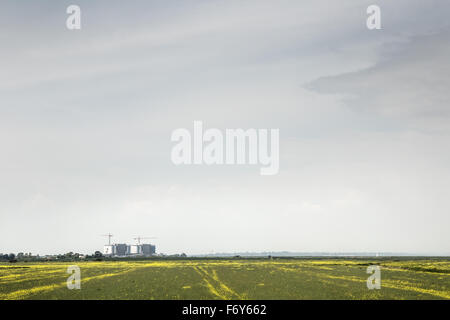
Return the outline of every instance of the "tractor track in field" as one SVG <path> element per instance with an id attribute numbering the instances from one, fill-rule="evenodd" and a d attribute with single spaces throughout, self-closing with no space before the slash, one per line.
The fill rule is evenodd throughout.
<path id="1" fill-rule="evenodd" d="M 0 299 L 5 300 L 11 300 L 24 299 L 30 296 L 38 293 L 52 291 L 67 286 L 67 281 L 62 282 L 48 285 L 39 286 L 27 289 L 18 290 L 4 294 L 0 294 Z M 118 276 L 131 272 L 136 270 L 136 268 L 130 268 L 123 271 L 112 273 L 103 274 L 87 277 L 81 279 L 82 284 L 90 281 L 95 280 Z"/>
<path id="2" fill-rule="evenodd" d="M 199 266 L 193 266 L 194 269 L 203 279 L 210 292 L 221 299 L 226 300 L 230 300 L 234 299 L 243 300 L 244 298 L 239 294 L 227 286 L 224 282 L 220 280 L 217 274 L 216 270 L 213 269 L 210 273 L 206 268 Z"/>

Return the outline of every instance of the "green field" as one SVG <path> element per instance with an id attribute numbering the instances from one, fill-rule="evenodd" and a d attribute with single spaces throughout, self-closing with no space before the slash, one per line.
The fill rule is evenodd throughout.
<path id="1" fill-rule="evenodd" d="M 349 259 L 226 259 L 115 261 L 87 262 L 78 262 L 0 263 L 0 299 L 243 299 L 450 299 L 450 259 L 408 259 L 400 258 L 375 260 Z M 66 285 L 67 269 L 69 265 L 78 265 L 81 270 L 81 290 L 69 290 Z M 379 265 L 381 269 L 381 290 L 368 290 L 366 283 L 369 276 L 366 272 L 368 265 Z"/>

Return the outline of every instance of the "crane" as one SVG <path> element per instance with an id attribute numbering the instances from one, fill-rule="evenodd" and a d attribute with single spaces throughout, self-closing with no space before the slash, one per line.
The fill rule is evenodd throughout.
<path id="1" fill-rule="evenodd" d="M 132 239 L 137 240 L 137 243 L 140 244 L 140 240 L 145 239 L 158 239 L 155 237 L 146 237 L 138 236 Z"/>
<path id="2" fill-rule="evenodd" d="M 111 245 L 111 241 L 110 241 L 113 236 L 113 235 L 109 233 L 110 234 L 100 235 L 103 236 L 108 237 L 108 245 Z"/>

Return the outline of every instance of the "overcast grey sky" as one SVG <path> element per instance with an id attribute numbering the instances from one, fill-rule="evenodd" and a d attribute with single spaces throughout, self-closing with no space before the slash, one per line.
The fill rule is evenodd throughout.
<path id="1" fill-rule="evenodd" d="M 60 253 L 70 251 L 90 253 L 101 248 L 106 240 L 99 235 L 112 232 L 115 242 L 132 242 L 135 235 L 155 236 L 158 253 L 198 253 L 248 251 L 387 251 L 421 253 L 450 253 L 450 61 L 450 2 L 445 0 L 368 0 L 317 1 L 283 0 L 85 1 L 0 1 L 0 252 Z M 280 172 L 274 176 L 259 176 L 259 166 L 174 166 L 170 159 L 172 130 L 183 127 L 192 130 L 193 120 L 202 120 L 206 128 L 280 128 Z M 66 30 L 66 7 L 72 3 L 82 7 L 82 30 Z M 367 30 L 366 7 L 372 3 L 381 6 L 382 30 Z"/>

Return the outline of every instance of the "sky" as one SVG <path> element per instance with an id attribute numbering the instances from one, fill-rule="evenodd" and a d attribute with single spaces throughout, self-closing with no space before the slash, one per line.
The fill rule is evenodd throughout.
<path id="1" fill-rule="evenodd" d="M 196 254 L 251 251 L 344 252 L 402 252 L 450 255 L 450 90 L 450 19 L 450 2 L 443 0 L 385 0 L 300 1 L 296 0 L 74 1 L 23 1 L 3 0 L 0 5 L 0 252 L 64 253 L 70 251 L 84 253 L 99 251 L 108 240 L 100 235 L 113 233 L 113 242 L 133 243 L 136 236 L 154 236 L 157 252 Z M 195 120 L 202 121 L 205 128 L 231 129 L 238 128 L 280 129 L 280 166 L 278 175 L 261 176 L 256 165 L 173 165 L 171 133 L 178 128 L 192 129 Z M 66 29 L 67 7 L 73 3 L 81 7 L 81 30 Z M 366 27 L 367 7 L 376 3 L 381 9 L 381 30 L 370 30 Z"/>

